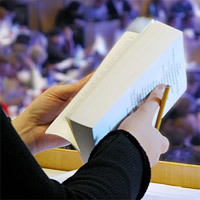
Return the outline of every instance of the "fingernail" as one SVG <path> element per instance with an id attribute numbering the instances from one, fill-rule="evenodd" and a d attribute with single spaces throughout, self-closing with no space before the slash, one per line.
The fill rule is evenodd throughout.
<path id="1" fill-rule="evenodd" d="M 165 89 L 166 85 L 162 84 L 158 85 L 156 89 L 161 90 L 159 91 L 163 93 Z"/>

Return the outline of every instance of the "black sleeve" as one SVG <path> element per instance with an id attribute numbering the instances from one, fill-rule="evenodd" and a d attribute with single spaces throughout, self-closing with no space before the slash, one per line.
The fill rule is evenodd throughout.
<path id="1" fill-rule="evenodd" d="M 109 133 L 94 149 L 90 156 L 88 163 L 79 169 L 75 175 L 61 184 L 48 178 L 36 161 L 26 146 L 15 131 L 10 122 L 1 109 L 1 159 L 2 163 L 1 170 L 1 194 L 2 198 L 21 198 L 60 199 L 140 199 L 144 194 L 150 181 L 150 168 L 147 156 L 135 138 L 125 131 L 120 130 Z"/>

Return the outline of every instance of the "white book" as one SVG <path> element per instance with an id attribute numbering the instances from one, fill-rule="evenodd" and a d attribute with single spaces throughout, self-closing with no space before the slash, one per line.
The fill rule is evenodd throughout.
<path id="1" fill-rule="evenodd" d="M 157 85 L 162 84 L 170 85 L 170 90 L 164 111 L 163 117 L 186 90 L 186 73 L 182 32 L 160 22 L 144 18 L 137 18 L 128 28 L 122 36 L 113 47 L 95 72 L 91 79 L 87 83 L 73 99 L 63 110 L 46 131 L 46 134 L 50 134 L 57 135 L 64 138 L 72 143 L 76 149 L 80 151 L 83 161 L 86 162 L 94 146 L 106 135 L 115 128 L 117 124 L 140 105 L 146 97 Z"/>

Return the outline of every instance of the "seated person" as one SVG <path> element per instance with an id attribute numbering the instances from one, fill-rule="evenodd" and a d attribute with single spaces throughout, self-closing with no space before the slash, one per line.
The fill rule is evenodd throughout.
<path id="1" fill-rule="evenodd" d="M 75 44 L 79 44 L 83 46 L 84 48 L 84 28 L 85 24 L 84 15 L 84 9 L 82 4 L 78 1 L 73 1 L 66 7 L 60 10 L 57 15 L 55 22 L 55 26 L 58 27 L 62 28 L 66 26 L 70 26 L 72 29 L 74 33 L 74 38 Z"/>
<path id="2" fill-rule="evenodd" d="M 55 25 L 58 27 L 62 27 L 68 25 L 72 25 L 76 24 L 78 25 L 80 21 L 84 19 L 83 14 L 83 7 L 81 3 L 77 1 L 73 1 L 66 7 L 60 10 L 57 15 Z"/>
<path id="3" fill-rule="evenodd" d="M 64 39 L 61 30 L 57 28 L 56 28 L 52 30 L 47 34 L 48 40 L 48 46 L 47 50 L 48 56 L 47 62 L 52 64 L 60 62 L 68 58 L 68 52 L 66 47 L 64 43 Z"/>

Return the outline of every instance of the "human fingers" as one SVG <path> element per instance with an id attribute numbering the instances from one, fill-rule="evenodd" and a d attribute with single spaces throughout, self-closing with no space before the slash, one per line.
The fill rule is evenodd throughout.
<path id="1" fill-rule="evenodd" d="M 153 119 L 155 114 L 158 109 L 160 105 L 161 100 L 164 92 L 164 90 L 166 86 L 164 84 L 160 84 L 154 89 L 153 90 L 148 97 L 144 104 L 138 108 L 138 110 L 134 113 L 137 115 L 143 115 L 142 117 L 144 121 L 148 121 L 152 122 Z"/>
<path id="2" fill-rule="evenodd" d="M 153 130 L 152 134 L 155 138 L 153 139 L 159 142 L 157 143 L 160 144 L 159 147 L 160 154 L 162 154 L 166 153 L 169 147 L 169 140 L 163 135 L 162 135 L 160 131 L 153 127 L 152 128 L 152 132 Z"/>
<path id="3" fill-rule="evenodd" d="M 57 85 L 53 86 L 46 91 L 45 90 L 45 94 L 49 96 L 50 95 L 55 97 L 61 100 L 66 101 L 75 96 L 80 90 L 89 80 L 92 77 L 93 73 L 91 73 L 76 83 L 69 85 Z"/>
<path id="4" fill-rule="evenodd" d="M 165 137 L 162 135 L 161 134 L 162 140 L 161 145 L 162 143 L 161 148 L 161 154 L 163 154 L 167 152 L 169 148 L 169 140 Z"/>
<path id="5" fill-rule="evenodd" d="M 86 82 L 93 76 L 94 72 L 93 72 L 89 74 L 80 80 L 78 83 L 82 83 Z"/>
<path id="6" fill-rule="evenodd" d="M 74 97 L 80 90 L 90 79 L 94 73 L 95 72 L 91 73 L 85 77 L 80 80 L 76 83 L 70 86 L 73 86 L 69 88 L 72 88 L 70 89 L 72 90 L 68 91 L 68 93 L 70 96 L 70 98 Z M 67 90 L 65 94 L 67 95 Z M 68 97 L 69 99 L 69 96 Z"/>
<path id="7" fill-rule="evenodd" d="M 169 147 L 169 143 L 168 139 L 160 134 L 159 130 L 157 134 L 154 130 L 154 134 L 152 136 L 151 134 L 152 140 L 150 139 L 152 144 L 153 144 L 153 148 L 151 144 L 151 146 L 150 148 L 146 148 L 146 146 L 144 146 L 144 149 L 147 154 L 148 157 L 150 162 L 151 167 L 157 164 L 160 158 L 161 154 L 162 154 L 166 153 Z"/>

